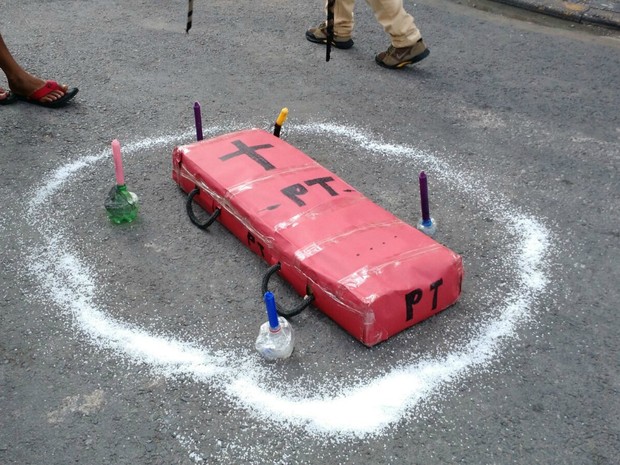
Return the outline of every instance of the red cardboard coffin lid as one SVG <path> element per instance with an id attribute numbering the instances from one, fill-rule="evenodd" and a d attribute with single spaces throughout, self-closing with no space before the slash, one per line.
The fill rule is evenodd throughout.
<path id="1" fill-rule="evenodd" d="M 219 221 L 270 264 L 282 263 L 281 273 L 302 296 L 308 289 L 316 297 L 314 304 L 366 345 L 373 345 L 453 304 L 459 298 L 463 273 L 461 257 L 374 203 L 340 178 L 288 143 L 259 128 L 228 134 L 176 148 L 173 154 L 173 178 L 186 193 L 197 187 L 202 192 L 194 199 L 210 212 L 217 207 L 222 209 Z"/>

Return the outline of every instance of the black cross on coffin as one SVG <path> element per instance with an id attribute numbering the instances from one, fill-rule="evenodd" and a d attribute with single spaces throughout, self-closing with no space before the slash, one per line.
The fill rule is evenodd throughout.
<path id="1" fill-rule="evenodd" d="M 236 146 L 239 150 L 220 157 L 220 160 L 225 161 L 238 156 L 242 155 L 246 155 L 259 164 L 267 171 L 270 170 L 275 169 L 275 166 L 273 165 L 259 154 L 258 155 L 257 150 L 269 148 L 274 146 L 270 144 L 257 145 L 253 146 L 248 146 L 240 140 L 235 140 L 231 143 Z"/>

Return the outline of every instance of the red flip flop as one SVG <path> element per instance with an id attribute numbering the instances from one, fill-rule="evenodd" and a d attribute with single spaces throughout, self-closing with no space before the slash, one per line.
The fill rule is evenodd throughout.
<path id="1" fill-rule="evenodd" d="M 56 108 L 64 106 L 69 101 L 78 93 L 78 88 L 70 88 L 65 92 L 62 86 L 55 81 L 51 80 L 47 80 L 44 86 L 35 91 L 27 97 L 16 96 L 21 100 L 42 106 L 52 108 Z M 40 100 L 55 90 L 58 90 L 65 93 L 62 97 L 50 102 L 41 101 Z"/>

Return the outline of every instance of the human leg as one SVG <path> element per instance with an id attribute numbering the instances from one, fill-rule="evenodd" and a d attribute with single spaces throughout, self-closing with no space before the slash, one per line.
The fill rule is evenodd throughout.
<path id="1" fill-rule="evenodd" d="M 390 36 L 392 45 L 397 48 L 408 47 L 413 45 L 421 38 L 421 34 L 416 25 L 413 16 L 406 12 L 403 5 L 403 0 L 366 0 L 371 7 L 377 20 Z"/>
<path id="2" fill-rule="evenodd" d="M 336 0 L 334 7 L 334 33 L 344 37 L 351 37 L 354 25 L 354 8 L 355 0 Z M 327 13 L 327 0 L 326 2 L 325 13 Z"/>
<path id="3" fill-rule="evenodd" d="M 11 92 L 18 97 L 27 98 L 33 95 L 40 95 L 45 88 L 45 94 L 36 100 L 43 105 L 47 105 L 62 101 L 62 99 L 68 97 L 67 92 L 77 93 L 77 89 L 70 89 L 65 85 L 58 85 L 49 87 L 49 82 L 35 76 L 29 73 L 22 68 L 13 57 L 0 34 L 0 67 L 6 76 Z M 39 91 L 39 94 L 34 93 Z"/>
<path id="4" fill-rule="evenodd" d="M 334 40 L 332 44 L 335 48 L 347 49 L 353 47 L 353 41 L 351 38 L 354 24 L 353 11 L 355 0 L 336 0 L 334 7 Z M 327 23 L 324 21 L 317 26 L 309 29 L 306 33 L 306 38 L 310 41 L 316 43 L 327 43 Z"/>
<path id="5" fill-rule="evenodd" d="M 418 62 L 427 57 L 431 53 L 423 41 L 420 32 L 415 24 L 413 17 L 404 10 L 403 4 L 403 0 L 366 0 L 373 10 L 376 18 L 390 36 L 391 44 L 385 52 L 382 52 L 375 57 L 375 61 L 381 66 L 389 68 L 400 68 L 404 66 Z"/>

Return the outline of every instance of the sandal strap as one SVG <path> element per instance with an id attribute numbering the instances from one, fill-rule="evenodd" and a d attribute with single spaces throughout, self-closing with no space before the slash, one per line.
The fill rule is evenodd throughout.
<path id="1" fill-rule="evenodd" d="M 62 88 L 57 82 L 52 80 L 47 80 L 44 86 L 34 91 L 28 98 L 32 100 L 39 100 L 55 90 L 59 90 L 63 92 L 65 91 Z"/>

